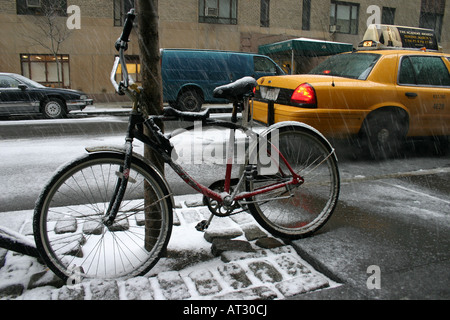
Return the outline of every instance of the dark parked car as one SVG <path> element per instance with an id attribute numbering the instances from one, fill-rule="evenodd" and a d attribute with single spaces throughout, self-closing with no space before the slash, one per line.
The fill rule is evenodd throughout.
<path id="1" fill-rule="evenodd" d="M 65 117 L 71 111 L 78 110 L 82 110 L 88 105 L 93 104 L 93 100 L 88 98 L 86 94 L 82 92 L 68 89 L 52 88 L 46 87 L 21 75 L 10 73 L 0 73 L 0 116 L 5 116 L 31 114 L 41 113 L 46 117 L 52 119 Z"/>

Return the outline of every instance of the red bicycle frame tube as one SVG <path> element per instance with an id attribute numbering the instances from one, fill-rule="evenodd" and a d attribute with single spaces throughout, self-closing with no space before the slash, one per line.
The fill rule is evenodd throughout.
<path id="1" fill-rule="evenodd" d="M 178 164 L 171 160 L 168 163 L 181 179 L 194 189 L 205 196 L 220 202 L 222 202 L 225 196 L 229 196 L 232 164 L 227 157 L 225 184 L 226 189 L 228 185 L 228 191 L 225 191 L 222 195 L 216 192 L 198 182 L 193 178 Z M 298 185 L 303 183 L 304 179 L 293 171 L 293 169 L 285 158 L 275 146 L 271 144 L 281 160 L 286 166 L 289 171 L 292 175 L 292 179 L 290 181 L 272 184 L 262 187 L 257 190 L 249 192 L 242 192 L 236 195 L 232 200 L 237 201 L 284 187 L 288 185 Z"/>

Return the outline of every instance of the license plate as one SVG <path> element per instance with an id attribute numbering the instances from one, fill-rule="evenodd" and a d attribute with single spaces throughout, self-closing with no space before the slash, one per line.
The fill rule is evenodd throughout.
<path id="1" fill-rule="evenodd" d="M 261 87 L 261 94 L 262 98 L 267 100 L 276 101 L 279 93 L 280 92 L 280 88 L 275 88 Z"/>

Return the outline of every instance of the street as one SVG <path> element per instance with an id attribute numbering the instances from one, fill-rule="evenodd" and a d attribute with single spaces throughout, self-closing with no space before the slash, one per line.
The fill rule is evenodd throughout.
<path id="1" fill-rule="evenodd" d="M 339 203 L 329 222 L 314 236 L 292 242 L 302 257 L 318 270 L 335 281 L 344 285 L 336 289 L 341 291 L 341 298 L 360 299 L 370 298 L 393 299 L 450 299 L 450 185 L 450 155 L 435 156 L 428 144 L 421 142 L 409 145 L 404 156 L 381 161 L 354 158 L 351 148 L 343 141 L 334 141 L 334 145 L 338 153 L 341 184 Z M 0 122 L 1 151 L 0 178 L 3 182 L 0 187 L 0 216 L 8 212 L 31 209 L 44 183 L 61 164 L 83 153 L 85 146 L 106 145 L 119 145 L 123 143 L 123 133 L 126 127 L 126 118 L 113 116 L 72 118 L 55 121 L 48 120 L 4 121 Z M 180 195 L 192 193 L 173 173 L 166 170 L 166 176 L 175 194 Z M 305 294 L 298 298 L 328 299 L 331 289 Z M 205 183 L 214 177 L 214 173 L 203 169 L 199 181 Z M 142 144 L 137 142 L 136 152 L 142 152 Z M 167 130 L 174 129 L 169 124 Z"/>

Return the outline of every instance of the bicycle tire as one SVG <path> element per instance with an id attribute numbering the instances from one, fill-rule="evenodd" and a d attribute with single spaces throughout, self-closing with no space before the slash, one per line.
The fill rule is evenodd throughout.
<path id="1" fill-rule="evenodd" d="M 309 236 L 317 231 L 328 221 L 336 206 L 340 190 L 339 173 L 336 157 L 331 146 L 324 137 L 313 129 L 306 126 L 286 124 L 279 126 L 265 134 L 268 141 L 277 141 L 276 146 L 289 163 L 294 171 L 304 179 L 304 183 L 290 188 L 286 187 L 256 196 L 247 200 L 249 210 L 260 225 L 273 235 L 288 239 L 297 239 Z M 265 166 L 258 161 L 258 177 L 247 182 L 247 191 L 254 191 L 263 185 L 271 184 L 289 180 L 291 175 L 287 168 L 280 159 L 278 166 L 273 159 Z M 269 158 L 269 153 L 276 154 L 269 143 L 266 148 L 258 148 L 258 160 L 262 155 Z"/>
<path id="2" fill-rule="evenodd" d="M 114 223 L 109 228 L 102 222 L 102 218 L 107 209 L 120 173 L 119 169 L 123 164 L 124 155 L 112 152 L 99 152 L 85 155 L 71 162 L 60 169 L 44 188 L 36 204 L 33 220 L 34 235 L 37 249 L 47 266 L 63 280 L 76 282 L 86 279 L 124 279 L 145 274 L 158 262 L 170 238 L 172 227 L 172 204 L 169 193 L 162 179 L 151 166 L 133 156 L 127 189 Z M 144 200 L 144 189 L 152 196 L 152 200 Z"/>

